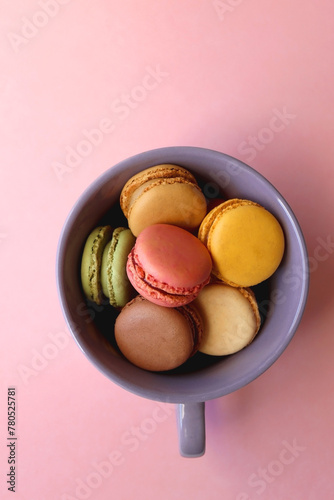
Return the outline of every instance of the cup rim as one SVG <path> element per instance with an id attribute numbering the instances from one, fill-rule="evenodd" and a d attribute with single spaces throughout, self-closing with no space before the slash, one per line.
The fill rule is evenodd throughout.
<path id="1" fill-rule="evenodd" d="M 128 391 L 145 398 L 172 403 L 195 402 L 207 401 L 233 392 L 247 385 L 265 372 L 281 355 L 288 346 L 294 335 L 302 318 L 307 301 L 309 286 L 309 276 L 307 250 L 303 234 L 299 223 L 290 206 L 275 186 L 260 173 L 240 160 L 224 153 L 206 148 L 187 146 L 171 146 L 145 151 L 122 160 L 99 175 L 82 193 L 73 205 L 62 227 L 59 238 L 56 255 L 56 282 L 59 300 L 64 317 L 68 327 L 78 346 L 88 359 L 106 376 L 115 383 Z M 169 160 L 176 156 L 191 157 L 195 154 L 204 155 L 208 161 L 224 159 L 252 174 L 275 194 L 291 223 L 302 254 L 303 279 L 299 302 L 292 322 L 288 331 L 277 349 L 275 350 L 254 369 L 247 371 L 238 379 L 231 383 L 222 390 L 216 387 L 210 388 L 203 393 L 196 391 L 189 391 L 189 384 L 186 384 L 187 394 L 167 394 L 158 384 L 148 389 L 128 380 L 117 373 L 111 372 L 100 359 L 96 358 L 76 329 L 75 325 L 71 322 L 72 313 L 65 299 L 66 295 L 64 279 L 62 271 L 68 241 L 76 221 L 87 202 L 91 198 L 102 189 L 106 182 L 135 165 L 140 165 L 151 161 L 152 165 L 160 163 L 174 163 Z M 195 384 L 200 374 L 193 372 L 191 376 Z M 162 380 L 158 373 L 156 378 Z M 141 370 L 135 366 L 135 370 Z M 160 161 L 162 157 L 165 161 Z M 136 170 L 139 171 L 146 167 Z"/>

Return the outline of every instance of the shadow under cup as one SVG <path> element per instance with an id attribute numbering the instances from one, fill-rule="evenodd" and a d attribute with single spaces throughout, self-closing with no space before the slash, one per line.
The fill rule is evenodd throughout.
<path id="1" fill-rule="evenodd" d="M 170 403 L 177 403 L 178 428 L 181 454 L 188 457 L 201 456 L 205 448 L 204 402 L 228 394 L 248 384 L 260 375 L 274 363 L 290 342 L 301 319 L 307 298 L 309 276 L 307 252 L 300 227 L 288 204 L 274 187 L 262 176 L 253 169 L 238 160 L 219 152 L 195 147 L 172 147 L 149 151 L 124 160 L 101 175 L 81 196 L 70 213 L 62 230 L 57 253 L 57 282 L 59 297 L 66 321 L 78 345 L 93 364 L 107 377 L 125 389 L 145 398 Z M 206 197 L 243 198 L 258 202 L 277 217 L 284 231 L 286 242 L 284 258 L 278 270 L 266 283 L 265 293 L 259 301 L 260 312 L 266 314 L 259 333 L 251 344 L 237 353 L 224 357 L 199 356 L 182 369 L 161 373 L 149 372 L 136 367 L 123 358 L 113 346 L 113 323 L 117 313 L 107 304 L 99 306 L 87 303 L 81 288 L 80 277 L 80 265 L 83 246 L 90 231 L 99 224 L 109 224 L 113 227 L 127 224 L 119 208 L 119 197 L 122 187 L 131 176 L 144 169 L 160 163 L 175 163 L 191 170 L 199 182 Z"/>

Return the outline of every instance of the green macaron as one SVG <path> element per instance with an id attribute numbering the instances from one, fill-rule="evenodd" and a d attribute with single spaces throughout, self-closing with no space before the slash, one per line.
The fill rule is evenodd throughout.
<path id="1" fill-rule="evenodd" d="M 88 299 L 100 305 L 103 300 L 103 294 L 100 275 L 101 275 L 102 256 L 106 245 L 111 240 L 112 234 L 112 228 L 109 226 L 98 226 L 89 234 L 84 247 L 81 264 L 81 280 L 84 293 Z"/>
<path id="2" fill-rule="evenodd" d="M 112 307 L 121 308 L 134 297 L 135 292 L 127 277 L 126 270 L 126 266 L 127 258 L 135 242 L 135 238 L 129 229 L 123 227 L 119 227 L 113 230 L 110 226 L 98 226 L 89 235 L 86 241 L 83 252 L 81 266 L 81 280 L 84 293 L 88 299 L 100 305 L 105 302 L 107 297 Z"/>
<path id="3" fill-rule="evenodd" d="M 117 308 L 121 308 L 134 297 L 134 290 L 128 279 L 126 271 L 126 264 L 128 256 L 135 242 L 135 238 L 130 230 L 123 227 L 114 229 L 111 241 L 105 246 L 102 258 L 101 271 L 101 282 L 104 295 L 109 298 L 110 304 Z"/>

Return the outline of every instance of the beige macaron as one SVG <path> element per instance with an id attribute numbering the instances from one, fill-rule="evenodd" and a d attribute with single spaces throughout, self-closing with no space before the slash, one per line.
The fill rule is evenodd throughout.
<path id="1" fill-rule="evenodd" d="M 170 164 L 161 164 L 146 169 L 131 177 L 124 186 L 120 196 L 120 206 L 128 222 L 129 227 L 134 235 L 138 236 L 143 229 L 148 226 L 161 223 L 176 225 L 190 231 L 197 230 L 207 211 L 206 200 L 193 174 L 181 166 Z"/>
<path id="2" fill-rule="evenodd" d="M 261 320 L 257 304 L 254 293 L 250 289 L 238 288 L 217 281 L 205 286 L 192 304 L 198 311 L 203 323 L 203 332 L 198 351 L 209 355 L 220 356 L 232 354 L 242 349 L 252 342 L 259 330 L 261 324 Z"/>

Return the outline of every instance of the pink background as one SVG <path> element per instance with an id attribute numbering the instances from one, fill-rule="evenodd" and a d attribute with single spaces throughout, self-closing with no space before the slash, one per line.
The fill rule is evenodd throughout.
<path id="1" fill-rule="evenodd" d="M 105 0 L 0 0 L 1 113 L 0 250 L 1 293 L 0 498 L 14 498 L 7 488 L 7 387 L 16 386 L 17 411 L 16 500 L 130 499 L 293 500 L 334 499 L 333 364 L 334 333 L 332 281 L 334 269 L 333 164 L 334 9 L 332 0 L 211 0 L 125 1 Z M 244 389 L 206 404 L 207 450 L 203 458 L 185 459 L 179 456 L 174 408 L 126 393 L 95 370 L 68 335 L 57 297 L 55 278 L 55 254 L 60 231 L 68 212 L 82 191 L 101 173 L 124 158 L 149 149 L 177 145 L 195 145 L 219 150 L 241 159 L 265 175 L 290 203 L 303 228 L 310 256 L 311 286 L 305 315 L 292 343 L 270 370 Z M 101 134 L 91 132 L 100 126 Z"/>

